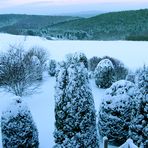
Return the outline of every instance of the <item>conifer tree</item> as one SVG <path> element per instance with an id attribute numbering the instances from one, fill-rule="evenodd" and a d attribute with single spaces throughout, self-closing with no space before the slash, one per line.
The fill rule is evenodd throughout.
<path id="1" fill-rule="evenodd" d="M 59 73 L 57 81 L 56 90 L 58 90 L 58 92 L 55 96 L 56 102 L 55 115 L 56 113 L 56 123 L 55 138 L 56 146 L 54 147 L 67 147 L 65 148 L 72 147 L 72 148 L 79 147 L 77 148 L 84 147 L 89 147 L 87 148 L 93 147 L 97 148 L 99 143 L 97 135 L 96 124 L 96 117 L 95 113 L 94 102 L 91 90 L 89 86 L 89 84 L 87 70 L 82 62 L 74 63 L 70 65 L 67 69 L 67 70 L 62 68 Z"/>
<path id="2" fill-rule="evenodd" d="M 17 97 L 9 107 L 7 110 L 2 113 L 1 122 L 2 140 L 2 142 L 3 148 L 38 148 L 39 144 L 38 136 L 38 132 L 34 122 L 32 118 L 32 116 L 28 108 L 24 102 L 18 97 Z"/>
<path id="3" fill-rule="evenodd" d="M 137 90 L 136 99 L 137 100 L 139 100 L 136 102 L 136 106 L 138 109 L 134 117 L 133 118 L 130 128 L 131 132 L 130 135 L 131 137 L 138 146 L 143 145 L 144 147 L 144 148 L 148 147 L 148 67 L 145 66 L 142 70 L 142 71 L 139 72 L 137 80 L 137 85 L 139 90 Z"/>
<path id="4" fill-rule="evenodd" d="M 48 72 L 50 76 L 55 76 L 56 70 L 56 61 L 52 59 L 51 61 L 50 59 Z"/>

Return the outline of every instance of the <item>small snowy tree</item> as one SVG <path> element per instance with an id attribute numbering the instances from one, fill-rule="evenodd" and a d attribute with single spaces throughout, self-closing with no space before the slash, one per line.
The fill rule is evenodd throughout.
<path id="1" fill-rule="evenodd" d="M 55 76 L 56 70 L 56 61 L 55 60 L 51 60 L 50 59 L 49 64 L 48 72 L 50 76 Z"/>
<path id="2" fill-rule="evenodd" d="M 111 61 L 107 59 L 103 59 L 105 60 L 101 60 L 97 66 L 94 73 L 95 81 L 96 85 L 101 88 L 107 88 L 111 86 L 114 81 L 114 73 L 115 75 L 114 67 Z"/>
<path id="3" fill-rule="evenodd" d="M 56 145 L 55 147 L 71 147 L 73 148 L 78 147 L 76 148 L 85 147 L 93 147 L 97 148 L 99 143 L 97 135 L 96 124 L 96 118 L 95 111 L 94 102 L 91 90 L 89 87 L 89 84 L 87 71 L 83 63 L 74 63 L 76 64 L 72 64 L 66 69 L 67 68 L 62 68 L 59 73 L 58 76 L 56 88 L 56 93 L 55 97 L 56 101 L 55 114 L 56 121 L 55 126 L 56 124 L 56 129 L 54 134 Z"/>
<path id="4" fill-rule="evenodd" d="M 101 104 L 99 113 L 98 122 L 99 131 L 101 136 L 107 136 L 110 142 L 116 143 L 117 144 L 121 144 L 125 142 L 127 140 L 129 132 L 129 128 L 131 120 L 132 112 L 133 108 L 132 108 L 135 97 L 135 85 L 131 82 L 125 80 L 122 80 L 115 82 L 111 87 L 107 89 Z"/>
<path id="5" fill-rule="evenodd" d="M 38 137 L 38 133 L 37 129 L 33 120 L 30 112 L 28 108 L 24 102 L 22 102 L 21 98 L 15 98 L 15 100 L 13 100 L 13 102 L 6 111 L 3 112 L 1 118 L 1 123 L 2 139 L 2 143 L 4 148 L 29 148 L 33 147 L 34 148 L 38 148 L 39 144 Z"/>
<path id="6" fill-rule="evenodd" d="M 130 127 L 131 131 L 130 135 L 131 137 L 138 146 L 143 145 L 144 147 L 145 148 L 148 146 L 148 67 L 144 67 L 139 73 L 137 77 L 137 83 L 139 91 L 137 91 L 136 98 L 138 101 L 136 103 L 136 107 L 138 108 L 136 113 L 135 116 L 134 116 Z"/>
<path id="7" fill-rule="evenodd" d="M 48 55 L 45 49 L 44 48 L 35 46 L 36 47 L 33 47 L 29 50 L 28 51 L 26 55 L 27 58 L 31 59 L 31 57 L 35 56 L 39 59 L 40 63 L 42 66 L 42 67 L 44 71 L 44 67 L 46 62 L 48 58 Z"/>
<path id="8" fill-rule="evenodd" d="M 128 73 L 128 70 L 123 63 L 119 60 L 115 58 L 107 56 L 106 56 L 102 58 L 102 60 L 105 59 L 109 59 L 112 63 L 114 67 L 115 73 L 115 79 L 116 81 L 120 80 L 124 80 L 126 77 Z"/>
<path id="9" fill-rule="evenodd" d="M 82 62 L 87 69 L 88 67 L 88 62 L 87 58 L 85 54 L 80 52 L 76 52 L 73 54 L 69 54 L 66 56 L 67 60 L 67 62 L 70 66 L 70 64 L 78 63 Z"/>
<path id="10" fill-rule="evenodd" d="M 42 80 L 43 75 L 42 77 L 43 72 L 41 63 L 37 56 L 32 56 L 30 60 L 31 60 L 30 65 L 31 63 L 32 71 L 34 71 L 34 76 L 36 79 L 37 80 Z"/>

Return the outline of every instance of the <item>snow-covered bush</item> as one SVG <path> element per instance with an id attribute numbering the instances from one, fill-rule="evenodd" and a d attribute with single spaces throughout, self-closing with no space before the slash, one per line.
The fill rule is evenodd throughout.
<path id="1" fill-rule="evenodd" d="M 56 70 L 56 61 L 52 59 L 52 60 L 49 61 L 49 65 L 48 72 L 50 76 L 55 76 Z"/>
<path id="2" fill-rule="evenodd" d="M 16 97 L 13 101 L 13 102 L 6 111 L 3 112 L 1 118 L 1 122 L 2 140 L 2 144 L 4 148 L 38 148 L 39 144 L 38 137 L 38 132 L 34 122 L 31 114 L 28 108 L 24 102 L 22 102 L 21 98 Z"/>
<path id="3" fill-rule="evenodd" d="M 101 58 L 95 56 L 91 58 L 90 58 L 88 62 L 88 65 L 90 66 L 88 66 L 90 71 L 94 71 L 98 64 L 101 60 Z"/>
<path id="4" fill-rule="evenodd" d="M 92 147 L 97 148 L 99 143 L 97 134 L 96 125 L 96 118 L 95 111 L 94 102 L 91 90 L 89 87 L 89 83 L 87 71 L 83 63 L 74 63 L 76 64 L 71 64 L 67 69 L 65 65 L 63 65 L 58 73 L 57 80 L 56 78 L 55 97 L 56 102 L 55 109 L 55 117 L 56 121 L 55 124 L 56 128 L 54 133 L 55 141 L 56 144 L 55 147 L 70 147 L 74 148 L 87 147 Z"/>
<path id="5" fill-rule="evenodd" d="M 44 69 L 45 64 L 48 59 L 48 55 L 45 49 L 41 47 L 35 47 L 37 46 L 33 47 L 27 52 L 26 57 L 28 57 L 30 60 L 32 56 L 36 56 L 39 60 L 42 67 Z"/>
<path id="6" fill-rule="evenodd" d="M 37 56 L 32 56 L 30 60 L 32 60 L 30 62 L 32 69 L 31 73 L 33 70 L 34 72 L 34 76 L 36 79 L 37 80 L 42 80 L 42 76 L 43 72 L 42 68 L 41 63 Z M 27 67 L 27 66 L 26 65 L 26 67 Z"/>
<path id="7" fill-rule="evenodd" d="M 125 142 L 127 140 L 128 136 L 129 129 L 133 107 L 133 103 L 135 98 L 135 85 L 131 82 L 125 80 L 121 80 L 116 82 L 115 82 L 111 87 L 106 90 L 105 94 L 100 107 L 98 119 L 98 123 L 99 131 L 101 136 L 107 136 L 110 142 L 116 143 L 117 144 L 121 144 Z"/>
<path id="8" fill-rule="evenodd" d="M 114 67 L 115 71 L 115 81 L 121 80 L 125 79 L 128 73 L 128 70 L 123 63 L 119 60 L 118 59 L 107 56 L 106 56 L 101 59 L 109 59 L 112 63 Z"/>
<path id="9" fill-rule="evenodd" d="M 42 79 L 43 71 L 44 71 L 46 67 L 46 63 L 48 58 L 48 54 L 47 54 L 46 50 L 40 47 L 32 47 L 31 49 L 26 52 L 28 53 L 25 53 L 24 61 L 27 63 L 25 64 L 29 66 L 31 62 L 32 63 L 33 61 L 34 65 L 36 62 L 37 66 L 37 72 L 35 73 L 39 73 L 35 75 L 38 76 L 37 79 L 37 80 L 41 80 Z"/>
<path id="10" fill-rule="evenodd" d="M 136 98 L 139 101 L 136 101 L 137 112 L 133 118 L 130 128 L 131 131 L 130 134 L 131 137 L 138 146 L 140 145 L 144 145 L 144 148 L 148 147 L 148 67 L 144 67 L 138 75 L 137 78 L 137 84 L 139 91 L 137 91 Z"/>
<path id="11" fill-rule="evenodd" d="M 74 54 L 70 54 L 66 55 L 67 60 L 67 64 L 70 64 L 68 65 L 78 63 L 82 62 L 87 69 L 88 67 L 88 62 L 87 58 L 85 54 L 80 52 L 75 52 Z"/>
<path id="12" fill-rule="evenodd" d="M 105 60 L 101 60 L 98 64 L 96 68 L 94 73 L 95 81 L 96 85 L 101 88 L 107 88 L 111 86 L 114 81 L 114 73 L 115 75 L 114 67 L 111 61 L 107 59 L 103 59 Z"/>
<path id="13" fill-rule="evenodd" d="M 42 74 L 41 65 L 39 59 L 35 56 L 33 56 L 29 58 L 26 53 L 21 46 L 10 46 L 10 48 L 7 52 L 2 54 L 0 57 L 0 86 L 13 93 L 18 96 L 27 95 L 25 94 L 32 93 L 37 87 L 37 85 L 33 85 L 36 80 L 40 78 Z"/>

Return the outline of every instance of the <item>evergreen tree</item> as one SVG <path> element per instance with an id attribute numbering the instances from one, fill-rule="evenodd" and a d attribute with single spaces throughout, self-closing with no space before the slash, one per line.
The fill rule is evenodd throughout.
<path id="1" fill-rule="evenodd" d="M 82 62 L 87 69 L 88 69 L 88 62 L 87 58 L 85 54 L 80 52 L 76 52 L 73 54 L 69 54 L 66 56 L 67 60 L 67 62 L 69 65 L 74 63 L 78 63 Z"/>
<path id="2" fill-rule="evenodd" d="M 131 82 L 125 80 L 121 80 L 116 82 L 108 89 L 107 89 L 101 104 L 99 112 L 98 123 L 99 131 L 101 136 L 107 136 L 110 142 L 113 142 L 114 144 L 118 144 L 120 145 L 126 141 L 128 137 L 129 133 L 129 126 L 131 122 L 132 110 L 134 108 L 132 108 L 135 97 L 135 85 Z"/>
<path id="3" fill-rule="evenodd" d="M 134 117 L 130 127 L 131 131 L 130 136 L 139 147 L 140 144 L 144 146 L 144 148 L 148 147 L 148 67 L 144 67 L 139 73 L 138 75 L 137 84 L 139 91 L 137 91 L 136 98 L 138 101 L 136 103 L 136 107 L 139 108 L 136 113 Z"/>
<path id="4" fill-rule="evenodd" d="M 105 56 L 101 59 L 103 60 L 104 59 L 109 59 L 112 63 L 114 67 L 115 73 L 115 79 L 116 81 L 123 80 L 125 79 L 128 73 L 128 70 L 123 63 L 119 60 L 115 58 L 107 56 Z"/>
<path id="5" fill-rule="evenodd" d="M 48 72 L 50 76 L 55 76 L 56 70 L 56 61 L 54 60 L 50 60 L 49 65 L 49 67 Z"/>
<path id="6" fill-rule="evenodd" d="M 38 137 L 38 133 L 37 129 L 33 120 L 30 112 L 28 108 L 20 98 L 16 98 L 14 101 L 7 110 L 2 113 L 1 122 L 2 140 L 3 148 L 38 148 L 39 144 Z"/>
<path id="7" fill-rule="evenodd" d="M 103 59 L 105 60 L 101 60 L 98 64 L 96 68 L 94 73 L 95 81 L 96 85 L 101 88 L 107 88 L 111 86 L 114 81 L 114 73 L 115 75 L 114 67 L 111 61 L 107 59 Z"/>
<path id="8" fill-rule="evenodd" d="M 56 128 L 54 136 L 55 136 L 56 147 L 61 147 L 70 148 L 68 147 L 77 148 L 86 147 L 90 148 L 93 147 L 97 148 L 99 143 L 97 135 L 96 124 L 96 120 L 94 104 L 92 93 L 90 87 L 89 89 L 89 84 L 87 71 L 83 63 L 78 63 L 72 64 L 66 69 L 67 68 L 62 68 L 59 73 L 57 78 L 56 93 L 55 97 L 56 101 L 56 106 L 55 110 L 56 118 Z"/>

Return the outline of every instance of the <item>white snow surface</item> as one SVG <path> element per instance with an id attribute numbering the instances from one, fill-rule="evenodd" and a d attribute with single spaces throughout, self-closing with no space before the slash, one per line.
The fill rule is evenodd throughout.
<path id="1" fill-rule="evenodd" d="M 23 45 L 25 49 L 27 49 L 33 46 L 42 47 L 48 50 L 51 58 L 52 58 L 59 61 L 63 60 L 66 54 L 77 52 L 84 52 L 88 58 L 95 56 L 101 57 L 106 56 L 110 56 L 116 58 L 120 60 L 128 67 L 135 70 L 135 69 L 140 67 L 144 65 L 142 64 L 147 64 L 148 66 L 148 42 L 144 41 L 70 41 L 60 40 L 56 41 L 52 40 L 47 40 L 44 38 L 29 36 L 20 36 L 16 35 L 2 34 L 1 32 L 0 37 L 0 51 L 4 51 L 8 49 L 10 45 Z"/>

